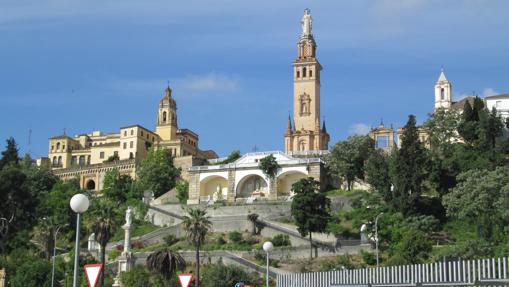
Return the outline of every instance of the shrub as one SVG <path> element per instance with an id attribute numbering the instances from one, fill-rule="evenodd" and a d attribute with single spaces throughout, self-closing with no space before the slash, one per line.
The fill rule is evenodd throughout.
<path id="1" fill-rule="evenodd" d="M 187 203 L 188 195 L 188 190 L 189 186 L 188 182 L 181 180 L 176 183 L 176 188 L 175 186 L 176 192 L 176 196 L 180 204 L 185 204 Z"/>
<path id="2" fill-rule="evenodd" d="M 202 280 L 201 285 L 209 287 L 213 287 L 234 286 L 238 283 L 241 282 L 245 284 L 260 284 L 258 276 L 248 273 L 239 267 L 231 265 L 231 266 L 224 265 L 221 261 L 220 263 L 204 268 Z"/>
<path id="3" fill-rule="evenodd" d="M 363 262 L 367 265 L 375 265 L 376 263 L 376 255 L 373 253 L 362 250 L 361 251 L 361 256 L 363 260 Z"/>
<path id="4" fill-rule="evenodd" d="M 278 234 L 273 237 L 272 242 L 275 247 L 290 246 L 291 246 L 291 242 L 288 234 Z"/>
<path id="5" fill-rule="evenodd" d="M 174 236 L 175 235 L 169 234 L 167 236 L 163 237 L 164 242 L 169 246 L 170 246 L 180 241 L 179 240 L 179 239 Z"/>
<path id="6" fill-rule="evenodd" d="M 223 245 L 227 243 L 225 239 L 224 240 L 223 236 L 221 236 L 216 239 L 216 243 L 219 245 Z"/>
<path id="7" fill-rule="evenodd" d="M 228 236 L 229 236 L 229 240 L 234 243 L 238 243 L 242 241 L 242 234 L 240 232 L 236 231 L 231 231 L 233 232 L 230 232 Z"/>
<path id="8" fill-rule="evenodd" d="M 114 260 L 122 253 L 118 250 L 114 249 L 115 250 L 111 250 L 108 254 L 108 259 L 110 260 Z"/>

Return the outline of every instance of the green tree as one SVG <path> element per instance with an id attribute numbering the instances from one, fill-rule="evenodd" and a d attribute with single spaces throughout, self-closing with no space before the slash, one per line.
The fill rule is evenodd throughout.
<path id="1" fill-rule="evenodd" d="M 161 275 L 155 274 L 150 273 L 145 266 L 139 265 L 135 265 L 130 271 L 126 272 L 122 272 L 120 275 L 120 279 L 124 287 L 148 287 L 146 286 L 155 287 L 180 286 L 175 277 L 170 280 L 165 280 Z"/>
<path id="2" fill-rule="evenodd" d="M 220 164 L 226 164 L 234 162 L 241 157 L 241 155 L 240 150 L 233 150 L 227 157 L 227 158 L 219 163 Z"/>
<path id="3" fill-rule="evenodd" d="M 184 270 L 186 263 L 182 256 L 177 252 L 173 251 L 169 249 L 164 249 L 153 252 L 149 255 L 146 262 L 148 269 L 154 272 L 163 276 L 167 280 L 169 280 L 176 275 L 177 270 Z"/>
<path id="4" fill-rule="evenodd" d="M 173 158 L 169 150 L 165 149 L 150 149 L 146 157 L 142 162 L 138 174 L 138 180 L 142 190 L 152 190 L 157 198 L 158 197 L 175 187 L 176 181 L 180 175 L 180 169 L 176 168 L 173 163 Z"/>
<path id="5" fill-rule="evenodd" d="M 275 178 L 277 171 L 280 167 L 275 157 L 271 154 L 261 159 L 260 160 L 259 167 L 267 177 L 271 180 Z"/>
<path id="6" fill-rule="evenodd" d="M 448 215 L 475 224 L 477 228 L 479 236 L 489 241 L 494 240 L 493 231 L 498 227 L 503 226 L 509 222 L 509 212 L 507 212 L 507 207 L 509 203 L 509 169 L 505 167 L 499 167 L 492 171 L 486 170 L 473 170 L 462 173 L 458 176 L 458 184 L 448 195 L 444 196 L 444 203 Z"/>
<path id="7" fill-rule="evenodd" d="M 372 187 L 376 191 L 383 197 L 386 202 L 391 202 L 392 198 L 391 187 L 390 173 L 389 162 L 389 156 L 385 154 L 382 150 L 375 150 L 368 158 L 366 164 L 365 170 L 367 177 L 367 181 Z"/>
<path id="8" fill-rule="evenodd" d="M 310 258 L 312 258 L 313 243 L 312 242 L 312 232 L 325 232 L 331 217 L 329 213 L 330 201 L 325 195 L 319 192 L 320 183 L 311 177 L 307 178 L 303 178 L 292 185 L 292 190 L 295 194 L 291 206 L 291 213 L 295 220 L 298 231 L 302 237 L 309 236 L 310 246 Z"/>
<path id="9" fill-rule="evenodd" d="M 134 183 L 132 178 L 128 175 L 121 175 L 117 169 L 109 170 L 105 175 L 103 187 L 103 196 L 118 204 L 125 203 L 130 195 L 131 192 L 134 187 L 133 185 Z M 139 199 L 138 197 L 135 199 Z"/>
<path id="10" fill-rule="evenodd" d="M 39 259 L 34 259 L 26 261 L 16 270 L 14 277 L 10 280 L 11 286 L 16 287 L 49 287 L 51 282 L 51 265 L 49 262 Z M 58 276 L 56 279 L 59 280 Z"/>
<path id="11" fill-rule="evenodd" d="M 442 155 L 449 155 L 451 152 L 452 146 L 460 140 L 457 130 L 461 120 L 461 114 L 455 109 L 447 110 L 439 107 L 434 113 L 430 114 L 428 119 L 423 125 L 426 129 L 428 133 L 430 146 L 431 150 Z"/>
<path id="12" fill-rule="evenodd" d="M 419 139 L 415 116 L 410 115 L 407 123 L 404 127 L 402 138 L 401 148 L 396 151 L 392 173 L 392 177 L 394 184 L 392 207 L 406 214 L 414 212 L 417 202 L 422 191 L 422 184 L 427 176 L 427 167 L 429 163 L 426 150 Z"/>
<path id="13" fill-rule="evenodd" d="M 329 155 L 326 156 L 326 163 L 332 175 L 344 179 L 347 183 L 347 189 L 351 190 L 353 183 L 356 178 L 359 179 L 364 180 L 365 166 L 365 162 L 374 150 L 374 141 L 368 136 L 357 136 L 351 136 L 345 141 L 341 141 L 335 144 Z"/>
<path id="14" fill-rule="evenodd" d="M 430 256 L 432 249 L 432 243 L 424 232 L 416 230 L 409 230 L 404 232 L 401 241 L 396 245 L 395 249 L 395 253 L 393 256 L 397 258 L 397 263 L 411 264 L 415 264 L 424 263 Z"/>
<path id="15" fill-rule="evenodd" d="M 189 185 L 187 181 L 183 180 L 179 180 L 176 185 L 176 196 L 180 204 L 187 204 L 188 194 Z"/>
<path id="16" fill-rule="evenodd" d="M 6 149 L 1 152 L 2 156 L 0 159 L 0 170 L 4 168 L 5 166 L 13 164 L 15 165 L 19 164 L 19 158 L 17 145 L 13 137 L 10 138 L 5 141 L 7 142 Z"/>
<path id="17" fill-rule="evenodd" d="M 200 247 L 204 244 L 206 237 L 212 226 L 210 219 L 205 210 L 199 209 L 188 209 L 187 211 L 188 215 L 184 216 L 182 224 L 185 231 L 187 235 L 187 240 L 195 247 L 196 255 L 196 275 L 195 286 L 198 287 L 200 286 Z"/>
<path id="18" fill-rule="evenodd" d="M 217 263 L 219 264 L 211 265 L 204 270 L 203 275 L 203 281 L 202 279 L 203 286 L 212 287 L 234 286 L 238 283 L 241 282 L 245 284 L 259 284 L 261 283 L 257 276 L 254 276 L 246 272 L 239 267 L 233 265 L 229 266 L 225 265 L 221 262 Z"/>
<path id="19" fill-rule="evenodd" d="M 90 211 L 86 213 L 86 224 L 91 231 L 95 233 L 96 240 L 100 246 L 100 256 L 102 265 L 106 263 L 105 256 L 106 258 L 106 246 L 113 234 L 119 224 L 118 204 L 115 203 L 105 198 L 98 198 L 93 200 Z M 101 275 L 101 281 L 100 286 L 104 286 L 105 272 L 104 274 L 104 268 Z"/>

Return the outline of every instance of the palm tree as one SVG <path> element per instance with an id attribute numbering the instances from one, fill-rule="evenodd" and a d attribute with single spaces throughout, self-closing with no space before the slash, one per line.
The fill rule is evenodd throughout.
<path id="1" fill-rule="evenodd" d="M 187 209 L 188 215 L 183 217 L 183 227 L 187 235 L 188 241 L 195 247 L 196 253 L 196 287 L 199 287 L 200 279 L 200 247 L 205 241 L 206 236 L 212 226 L 210 219 L 205 210 L 199 209 Z"/>
<path id="2" fill-rule="evenodd" d="M 252 235 L 256 235 L 257 219 L 258 221 L 259 215 L 255 213 L 250 213 L 252 214 L 248 214 L 247 218 L 252 224 Z"/>
<path id="3" fill-rule="evenodd" d="M 105 260 L 106 246 L 113 234 L 113 231 L 117 228 L 118 224 L 117 213 L 116 211 L 118 208 L 114 203 L 104 198 L 100 198 L 93 204 L 93 208 L 89 214 L 89 220 L 88 225 L 91 230 L 95 233 L 96 239 L 100 246 L 101 258 L 101 262 L 105 267 Z M 101 282 L 100 286 L 104 286 L 104 269 L 103 267 L 101 277 Z"/>
<path id="4" fill-rule="evenodd" d="M 176 274 L 176 270 L 182 270 L 186 267 L 186 263 L 182 256 L 177 252 L 173 251 L 169 249 L 161 249 L 150 254 L 147 258 L 146 262 L 148 269 L 154 272 L 161 274 L 165 279 L 169 279 Z"/>

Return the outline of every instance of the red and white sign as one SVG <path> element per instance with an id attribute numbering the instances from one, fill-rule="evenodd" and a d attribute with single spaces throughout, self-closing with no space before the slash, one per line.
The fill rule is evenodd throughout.
<path id="1" fill-rule="evenodd" d="M 84 265 L 84 267 L 89 287 L 96 287 L 97 284 L 101 275 L 101 272 L 103 268 L 103 264 L 87 264 L 89 265 Z"/>
<path id="2" fill-rule="evenodd" d="M 180 283 L 182 287 L 188 287 L 190 284 L 192 280 L 192 274 L 179 274 L 178 276 Z"/>

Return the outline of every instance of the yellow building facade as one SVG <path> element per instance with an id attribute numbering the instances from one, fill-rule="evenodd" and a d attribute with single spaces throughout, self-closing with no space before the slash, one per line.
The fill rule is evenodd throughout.
<path id="1" fill-rule="evenodd" d="M 174 161 L 176 165 L 190 166 L 196 161 L 192 158 L 205 159 L 217 158 L 217 154 L 211 150 L 203 151 L 198 148 L 199 136 L 190 129 L 178 129 L 177 112 L 177 105 L 175 100 L 172 96 L 172 91 L 168 85 L 158 107 L 155 132 L 140 125 L 133 125 L 120 128 L 118 132 L 112 133 L 104 133 L 100 131 L 96 131 L 86 134 L 82 134 L 71 137 L 66 134 L 49 138 L 48 157 L 40 159 L 38 163 L 50 166 L 56 175 L 64 179 L 79 178 L 81 187 L 86 189 L 98 191 L 102 189 L 102 181 L 106 172 L 116 168 L 122 174 L 126 174 L 135 177 L 138 164 L 147 156 L 148 150 L 152 147 L 158 147 L 168 149 L 174 157 L 181 159 Z"/>

